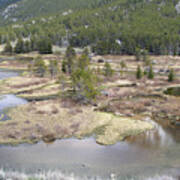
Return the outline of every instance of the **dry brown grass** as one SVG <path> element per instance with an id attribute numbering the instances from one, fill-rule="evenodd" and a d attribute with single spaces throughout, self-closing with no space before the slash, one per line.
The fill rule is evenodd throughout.
<path id="1" fill-rule="evenodd" d="M 123 140 L 126 136 L 138 134 L 152 128 L 152 125 L 148 123 L 123 117 L 115 116 L 111 114 L 94 111 L 91 106 L 81 106 L 78 104 L 70 109 L 68 104 L 66 101 L 67 108 L 62 107 L 65 105 L 58 100 L 51 100 L 45 101 L 32 103 L 10 110 L 8 114 L 12 119 L 11 121 L 1 122 L 0 125 L 0 143 L 11 143 L 32 142 L 36 141 L 43 140 L 47 142 L 52 141 L 55 139 L 65 138 L 74 136 L 80 138 L 90 135 L 96 134 L 96 139 L 98 143 L 107 145 L 116 143 L 118 141 Z M 106 126 L 109 128 L 101 128 Z M 8 131 L 9 128 L 12 131 Z"/>

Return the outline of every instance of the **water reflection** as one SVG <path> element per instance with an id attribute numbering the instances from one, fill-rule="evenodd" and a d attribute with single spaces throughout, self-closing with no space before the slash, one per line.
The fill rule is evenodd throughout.
<path id="1" fill-rule="evenodd" d="M 7 170 L 13 169 L 30 173 L 34 173 L 38 171 L 47 171 L 50 169 L 53 171 L 57 169 L 67 172 L 73 172 L 77 175 L 90 175 L 88 176 L 96 175 L 109 177 L 112 172 L 118 176 L 131 176 L 131 177 L 140 175 L 146 176 L 154 174 L 166 173 L 171 169 L 173 169 L 172 175 L 175 171 L 175 170 L 180 172 L 180 159 L 178 159 L 180 150 L 180 146 L 178 145 L 172 147 L 167 149 L 160 149 L 155 151 L 153 150 L 130 144 L 126 142 L 120 142 L 115 145 L 106 147 L 96 144 L 94 139 L 86 139 L 82 140 L 72 139 L 63 140 L 57 141 L 53 144 L 47 145 L 42 142 L 35 145 L 23 145 L 16 147 L 4 146 L 0 147 L 0 167 L 5 167 L 6 171 Z M 173 151 L 169 153 L 170 149 Z"/>
<path id="2" fill-rule="evenodd" d="M 127 139 L 129 143 L 136 144 L 137 144 L 144 147 L 149 148 L 156 148 L 170 146 L 174 144 L 176 144 L 174 137 L 173 139 L 173 135 L 174 131 L 176 134 L 175 128 L 172 132 L 168 131 L 168 126 L 167 129 L 163 128 L 162 125 L 159 124 L 152 120 L 148 117 L 145 119 L 148 123 L 149 122 L 154 125 L 154 130 L 150 131 L 148 131 L 140 135 L 132 137 L 130 137 Z"/>

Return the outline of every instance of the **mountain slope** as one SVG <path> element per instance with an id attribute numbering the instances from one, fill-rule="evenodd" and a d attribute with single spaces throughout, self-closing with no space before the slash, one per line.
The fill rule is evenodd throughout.
<path id="1" fill-rule="evenodd" d="M 72 10 L 77 9 L 87 8 L 97 4 L 97 5 L 103 0 L 0 0 L 0 5 L 2 6 L 0 10 L 2 17 L 3 17 L 1 21 L 5 23 L 10 22 L 21 20 L 26 20 L 30 18 L 46 15 L 46 16 L 51 14 L 60 13 L 67 10 L 72 9 Z"/>
<path id="2" fill-rule="evenodd" d="M 0 0 L 0 9 L 6 8 L 8 5 L 13 4 L 21 0 Z"/>

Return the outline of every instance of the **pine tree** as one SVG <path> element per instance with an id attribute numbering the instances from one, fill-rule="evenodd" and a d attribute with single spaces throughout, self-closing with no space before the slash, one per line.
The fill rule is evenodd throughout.
<path id="1" fill-rule="evenodd" d="M 10 53 L 10 55 L 13 51 L 13 47 L 12 47 L 10 42 L 8 40 L 4 49 L 5 54 L 6 53 Z"/>
<path id="2" fill-rule="evenodd" d="M 137 48 L 136 47 L 135 53 L 136 61 L 140 61 L 141 59 L 141 49 Z"/>
<path id="3" fill-rule="evenodd" d="M 137 68 L 136 77 L 137 79 L 141 79 L 143 75 L 142 76 L 142 71 L 140 66 L 139 64 Z"/>
<path id="4" fill-rule="evenodd" d="M 148 75 L 148 79 L 154 79 L 154 74 L 152 65 L 150 65 Z"/>
<path id="5" fill-rule="evenodd" d="M 43 60 L 39 58 L 38 57 L 35 61 L 34 66 L 34 71 L 35 75 L 36 75 L 40 77 L 44 77 L 46 72 L 47 68 Z"/>
<path id="6" fill-rule="evenodd" d="M 145 48 L 142 52 L 142 58 L 144 62 L 147 62 L 149 59 L 148 52 Z"/>
<path id="7" fill-rule="evenodd" d="M 123 76 L 124 68 L 128 67 L 127 66 L 125 62 L 123 61 L 120 62 L 121 72 L 122 77 Z"/>
<path id="8" fill-rule="evenodd" d="M 16 44 L 15 48 L 14 52 L 15 50 L 15 53 L 20 54 L 20 53 L 24 53 L 24 41 L 20 38 L 19 38 Z"/>
<path id="9" fill-rule="evenodd" d="M 30 40 L 30 47 L 31 51 L 37 51 L 38 49 L 38 43 L 36 38 L 34 37 L 36 36 L 32 36 Z"/>
<path id="10" fill-rule="evenodd" d="M 174 71 L 175 70 L 171 69 L 168 76 L 168 80 L 169 82 L 173 82 L 175 77 L 174 72 Z"/>
<path id="11" fill-rule="evenodd" d="M 83 50 L 83 54 L 87 55 L 88 57 L 89 53 L 89 50 L 90 49 L 86 48 Z"/>
<path id="12" fill-rule="evenodd" d="M 65 73 L 67 72 L 67 67 L 66 69 L 67 63 L 65 59 L 62 61 L 61 70 L 64 74 Z"/>
<path id="13" fill-rule="evenodd" d="M 31 45 L 29 41 L 25 41 L 24 44 L 24 52 L 27 53 L 31 52 Z"/>
<path id="14" fill-rule="evenodd" d="M 66 60 L 67 70 L 70 75 L 72 72 L 74 61 L 76 57 L 76 53 L 72 46 L 69 46 L 66 51 L 65 58 Z"/>
<path id="15" fill-rule="evenodd" d="M 50 40 L 45 38 L 43 39 L 41 39 L 38 44 L 38 50 L 40 54 L 52 54 L 52 44 Z"/>
<path id="16" fill-rule="evenodd" d="M 104 75 L 107 77 L 111 77 L 113 74 L 114 73 L 112 68 L 111 67 L 111 66 L 107 61 L 104 66 Z"/>
<path id="17" fill-rule="evenodd" d="M 50 61 L 49 70 L 50 74 L 52 78 L 56 76 L 57 76 L 58 72 L 58 64 L 57 60 L 52 60 Z"/>
<path id="18" fill-rule="evenodd" d="M 96 86 L 97 79 L 95 75 L 94 75 L 92 71 L 89 67 L 89 61 L 85 61 L 89 58 L 85 55 L 82 55 L 77 61 L 77 63 L 74 67 L 73 65 L 73 70 L 71 74 L 72 85 L 76 99 L 84 103 L 88 103 L 95 99 L 98 92 Z M 87 63 L 82 63 L 82 61 L 85 62 Z"/>

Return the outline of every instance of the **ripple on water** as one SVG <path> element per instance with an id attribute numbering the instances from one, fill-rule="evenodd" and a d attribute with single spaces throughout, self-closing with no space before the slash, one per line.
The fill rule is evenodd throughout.
<path id="1" fill-rule="evenodd" d="M 41 172 L 34 174 L 27 174 L 22 172 L 12 171 L 4 171 L 2 168 L 0 171 L 0 179 L 3 180 L 11 179 L 12 180 L 16 179 L 21 180 L 33 179 L 40 180 L 79 180 L 118 180 L 179 180 L 179 178 L 168 175 L 157 175 L 149 177 L 120 177 L 120 176 L 118 177 L 114 174 L 110 174 L 109 177 L 90 176 L 80 176 L 82 177 L 77 176 L 72 173 L 69 174 L 61 172 L 62 171 L 53 171 Z"/>

